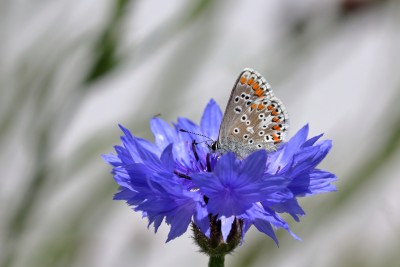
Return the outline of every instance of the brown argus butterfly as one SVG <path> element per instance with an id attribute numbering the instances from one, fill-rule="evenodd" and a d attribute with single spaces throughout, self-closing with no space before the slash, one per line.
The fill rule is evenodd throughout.
<path id="1" fill-rule="evenodd" d="M 270 84 L 257 72 L 251 69 L 247 68 L 242 71 L 233 87 L 224 115 L 220 128 L 218 139 L 213 146 L 219 151 L 223 152 L 231 151 L 243 158 L 250 153 L 259 149 L 265 149 L 269 151 L 276 150 L 280 142 L 284 141 L 289 125 L 288 114 L 280 99 L 276 98 L 273 93 Z"/>

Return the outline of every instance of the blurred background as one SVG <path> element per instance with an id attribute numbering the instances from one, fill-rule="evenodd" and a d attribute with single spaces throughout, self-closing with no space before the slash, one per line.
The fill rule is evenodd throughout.
<path id="1" fill-rule="evenodd" d="M 191 1 L 67 0 L 50 1 L 4 0 L 0 2 L 0 209 L 0 267 L 93 266 L 106 267 L 207 266 L 207 256 L 199 254 L 188 233 L 166 244 L 169 227 L 163 225 L 156 236 L 140 214 L 132 212 L 124 202 L 111 201 L 117 187 L 100 155 L 112 151 L 121 134 L 118 123 L 130 128 L 133 134 L 152 140 L 148 122 L 155 114 L 172 123 L 180 115 L 198 122 L 209 99 L 214 98 L 224 111 L 234 81 L 244 67 L 254 68 L 269 80 L 276 94 L 285 104 L 291 119 L 290 137 L 308 122 L 311 136 L 325 132 L 324 138 L 333 140 L 333 149 L 320 167 L 336 174 L 338 192 L 299 200 L 307 214 L 298 224 L 286 216 L 293 231 L 304 240 L 296 241 L 286 232 L 278 230 L 280 248 L 276 247 L 271 239 L 253 229 L 246 237 L 245 243 L 226 259 L 226 266 L 300 266 L 400 266 L 400 174 L 400 6 L 397 0 L 316 0 L 222 1 L 200 0 Z"/>

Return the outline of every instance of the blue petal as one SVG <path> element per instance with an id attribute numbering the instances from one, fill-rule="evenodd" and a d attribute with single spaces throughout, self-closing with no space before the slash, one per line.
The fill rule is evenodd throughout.
<path id="1" fill-rule="evenodd" d="M 159 155 L 160 151 L 155 145 L 144 139 L 135 137 L 130 133 L 130 131 L 121 125 L 119 125 L 125 136 L 121 136 L 121 140 L 124 146 L 128 151 L 133 161 L 134 162 L 141 163 L 142 161 L 141 155 L 139 153 L 138 149 L 141 148 L 142 150 L 146 150 L 152 153 L 152 154 Z"/>
<path id="2" fill-rule="evenodd" d="M 151 151 L 147 149 L 143 145 L 143 143 L 136 139 L 133 139 L 133 142 L 136 148 L 137 154 L 139 155 L 141 162 L 143 162 L 147 166 L 152 169 L 158 171 L 158 170 L 162 170 L 162 167 L 161 162 L 157 155 L 155 154 Z"/>
<path id="3" fill-rule="evenodd" d="M 333 192 L 336 191 L 336 187 L 333 185 L 331 183 L 337 180 L 337 176 L 332 173 L 316 169 L 311 172 L 310 173 L 310 179 L 311 181 L 310 186 L 310 190 L 312 194 L 329 192 Z"/>
<path id="4" fill-rule="evenodd" d="M 267 174 L 262 177 L 263 183 L 262 182 L 262 187 L 264 194 L 270 194 L 276 192 L 281 192 L 286 189 L 287 185 L 289 185 L 291 181 L 292 180 L 285 176 L 273 175 Z"/>
<path id="5" fill-rule="evenodd" d="M 159 148 L 154 144 L 150 142 L 149 141 L 142 138 L 136 137 L 135 140 L 145 149 L 149 151 L 159 157 L 162 150 L 162 149 Z"/>
<path id="6" fill-rule="evenodd" d="M 315 144 L 315 142 L 319 140 L 321 136 L 322 138 L 323 134 L 321 134 L 316 136 L 315 136 L 306 141 L 302 146 L 303 147 L 311 146 Z"/>
<path id="7" fill-rule="evenodd" d="M 212 98 L 207 105 L 202 116 L 200 125 L 204 135 L 214 140 L 217 140 L 219 132 L 220 125 L 222 120 L 222 114 L 221 110 L 214 100 Z"/>
<path id="8" fill-rule="evenodd" d="M 130 157 L 132 158 L 133 162 L 136 162 L 141 163 L 142 161 L 139 155 L 136 147 L 134 143 L 134 140 L 135 138 L 130 132 L 127 128 L 125 128 L 121 125 L 119 125 L 124 134 L 124 136 L 121 136 L 121 140 L 123 144 L 125 149 L 129 152 Z M 123 152 L 122 150 L 119 151 Z"/>
<path id="9" fill-rule="evenodd" d="M 307 123 L 306 125 L 297 132 L 289 141 L 285 146 L 286 152 L 287 153 L 293 154 L 297 152 L 297 151 L 306 140 L 309 131 L 309 127 Z"/>
<path id="10" fill-rule="evenodd" d="M 167 217 L 166 222 L 171 225 L 171 229 L 168 235 L 168 239 L 165 241 L 167 242 L 185 233 L 191 221 L 191 219 L 193 215 L 193 209 L 188 209 L 185 207 L 180 206 L 174 213 L 170 213 Z"/>
<path id="11" fill-rule="evenodd" d="M 157 216 L 154 221 L 154 223 L 153 221 L 155 233 L 157 233 L 158 229 L 160 226 L 164 218 L 163 216 Z M 150 220 L 149 223 L 150 225 Z"/>
<path id="12" fill-rule="evenodd" d="M 245 219 L 246 220 L 243 220 L 242 230 L 241 245 L 242 243 L 245 235 L 252 225 L 252 222 L 249 220 Z"/>
<path id="13" fill-rule="evenodd" d="M 160 159 L 162 163 L 162 164 L 166 170 L 172 173 L 173 171 L 174 173 L 175 165 L 175 161 L 173 155 L 173 143 L 172 143 L 166 147 L 162 153 Z"/>
<path id="14" fill-rule="evenodd" d="M 222 194 L 225 192 L 221 192 L 219 195 L 211 197 L 210 198 L 207 205 L 208 211 L 213 214 L 219 214 L 218 218 L 221 216 L 225 216 L 227 217 L 236 215 L 241 214 L 251 207 L 252 203 L 246 202 L 241 202 L 242 198 L 237 197 L 233 194 L 228 194 L 230 193 Z"/>
<path id="15" fill-rule="evenodd" d="M 217 176 L 218 176 L 222 184 L 226 184 L 229 183 L 234 180 L 233 178 L 238 176 L 239 168 L 240 167 L 237 161 L 236 162 L 236 157 L 234 153 L 230 152 L 228 152 L 220 158 L 216 166 L 214 171 L 216 175 Z"/>
<path id="16" fill-rule="evenodd" d="M 324 159 L 331 149 L 332 147 L 332 141 L 330 140 L 325 140 L 323 141 L 318 143 L 318 145 L 319 149 L 320 149 L 318 154 L 314 157 L 313 162 L 312 162 L 315 168 L 323 159 Z"/>
<path id="17" fill-rule="evenodd" d="M 236 188 L 229 185 L 225 185 L 221 184 L 219 178 L 214 175 L 210 173 L 203 173 L 201 174 L 194 174 L 192 177 L 193 182 L 199 187 L 201 193 L 208 197 L 207 209 L 209 213 L 216 215 L 228 217 L 236 215 L 241 214 L 251 207 L 253 198 L 247 197 L 249 193 L 241 195 Z M 261 198 L 261 196 L 258 196 L 257 200 Z"/>
<path id="18" fill-rule="evenodd" d="M 251 154 L 243 161 L 243 165 L 241 169 L 241 176 L 245 175 L 247 178 L 246 180 L 242 179 L 242 182 L 249 183 L 255 182 L 258 179 L 264 174 L 265 170 L 266 162 L 267 158 L 267 154 L 266 150 L 258 150 Z"/>
<path id="19" fill-rule="evenodd" d="M 195 224 L 201 231 L 203 233 L 208 237 L 210 237 L 210 223 L 209 214 L 205 205 L 199 202 L 197 202 L 195 215 L 193 219 Z"/>
<path id="20" fill-rule="evenodd" d="M 278 239 L 277 239 L 275 234 L 272 228 L 270 223 L 264 220 L 259 219 L 255 219 L 253 222 L 254 226 L 261 232 L 267 235 L 273 239 L 277 246 L 278 245 L 279 245 Z"/>
<path id="21" fill-rule="evenodd" d="M 336 188 L 330 183 L 336 180 L 336 176 L 333 174 L 325 171 L 317 170 L 313 170 L 309 173 L 304 173 L 300 175 L 295 177 L 289 187 L 296 196 L 306 196 L 311 195 L 328 192 L 336 191 Z"/>
<path id="22" fill-rule="evenodd" d="M 126 188 L 122 187 L 120 187 L 120 191 L 115 194 L 113 198 L 115 200 L 126 200 L 126 201 L 130 199 L 134 194 L 134 192 Z"/>
<path id="23" fill-rule="evenodd" d="M 289 189 L 285 187 L 285 188 L 275 191 L 272 192 L 267 195 L 264 200 L 261 201 L 264 207 L 268 207 L 272 205 L 284 203 L 286 201 L 294 198 L 295 197 L 292 191 Z"/>
<path id="24" fill-rule="evenodd" d="M 180 140 L 189 142 L 190 144 L 193 140 L 200 141 L 204 141 L 205 138 L 195 134 L 202 134 L 200 127 L 190 120 L 185 118 L 178 118 L 178 121 L 176 127 Z M 182 132 L 180 131 L 181 129 L 187 131 L 189 132 Z"/>
<path id="25" fill-rule="evenodd" d="M 129 184 L 133 189 L 141 191 L 143 188 L 147 188 L 148 186 L 148 179 L 147 177 L 153 172 L 144 164 L 140 163 L 136 163 L 124 167 L 125 172 L 129 175 Z"/>
<path id="26" fill-rule="evenodd" d="M 217 176 L 216 177 L 214 173 L 194 173 L 192 176 L 192 180 L 198 188 L 200 188 L 201 192 L 205 195 L 209 197 L 211 197 L 219 194 L 219 190 L 223 189 L 223 186 Z"/>
<path id="27" fill-rule="evenodd" d="M 276 180 L 272 179 L 263 179 L 265 166 L 266 152 L 261 150 L 254 153 L 247 158 L 241 167 L 240 162 L 233 153 L 229 152 L 221 157 L 218 162 L 213 173 L 196 173 L 192 175 L 192 181 L 208 199 L 207 209 L 211 213 L 215 215 L 228 217 L 242 214 L 255 203 L 265 199 L 266 194 L 273 192 L 277 189 L 281 190 L 285 188 L 288 183 L 287 179 L 277 178 Z"/>
<path id="28" fill-rule="evenodd" d="M 135 163 L 135 161 L 132 157 L 130 152 L 124 147 L 120 146 L 114 146 L 114 148 L 123 164 L 127 165 Z"/>
<path id="29" fill-rule="evenodd" d="M 268 172 L 273 174 L 277 173 L 281 170 L 285 169 L 286 167 L 291 165 L 293 159 L 293 155 L 298 152 L 299 149 L 306 140 L 308 134 L 309 128 L 307 124 L 302 128 L 290 139 L 288 143 L 284 144 L 283 148 L 274 153 L 270 153 L 268 160 L 269 163 L 268 168 Z"/>
<path id="30" fill-rule="evenodd" d="M 169 124 L 160 118 L 155 118 L 151 119 L 150 126 L 152 131 L 154 135 L 156 145 L 162 150 L 165 149 L 166 146 L 177 141 L 177 135 L 176 130 L 172 128 Z"/>
<path id="31" fill-rule="evenodd" d="M 245 220 L 249 221 L 260 231 L 271 237 L 274 240 L 277 245 L 278 241 L 271 226 L 271 222 L 275 227 L 283 227 L 285 226 L 285 222 L 281 219 L 273 212 L 268 212 L 264 211 L 261 207 L 256 204 L 254 204 L 252 208 L 247 211 L 245 215 L 244 214 L 242 218 Z"/>
<path id="32" fill-rule="evenodd" d="M 257 229 L 271 237 L 278 245 L 278 241 L 272 229 L 270 223 L 275 227 L 279 228 L 283 228 L 287 231 L 296 239 L 300 240 L 290 229 L 287 223 L 282 219 L 272 210 L 268 208 L 262 209 L 259 205 L 254 204 L 252 208 L 247 211 L 245 215 L 241 216 L 244 220 L 248 220 L 255 225 Z"/>
<path id="33" fill-rule="evenodd" d="M 325 157 L 329 151 L 331 149 L 332 145 L 330 140 L 326 140 L 321 142 L 317 145 L 309 147 L 306 147 L 299 152 L 295 155 L 294 160 L 292 175 L 295 176 L 302 173 L 307 170 L 311 170 L 317 166 Z"/>
<path id="34" fill-rule="evenodd" d="M 167 242 L 185 232 L 196 210 L 196 203 L 201 199 L 201 195 L 195 192 L 190 192 L 180 183 L 181 179 L 175 178 L 173 174 L 167 173 L 153 173 L 151 177 L 147 176 L 147 187 L 143 187 L 139 196 L 134 196 L 137 198 L 142 197 L 142 202 L 135 207 L 135 211 L 144 211 L 149 220 L 149 224 L 154 223 L 155 229 L 156 231 L 165 216 L 166 223 L 171 225 L 171 229 L 168 238 Z"/>
<path id="35" fill-rule="evenodd" d="M 285 213 L 283 212 L 289 213 L 298 223 L 299 219 L 298 215 L 301 216 L 306 215 L 303 209 L 301 208 L 296 199 L 293 198 L 293 199 L 286 200 L 285 202 L 277 204 L 270 206 L 273 210 L 279 213 Z"/>
<path id="36" fill-rule="evenodd" d="M 103 160 L 110 164 L 111 165 L 115 167 L 120 166 L 122 163 L 119 157 L 115 155 L 110 153 L 111 154 L 103 154 L 102 156 Z"/>

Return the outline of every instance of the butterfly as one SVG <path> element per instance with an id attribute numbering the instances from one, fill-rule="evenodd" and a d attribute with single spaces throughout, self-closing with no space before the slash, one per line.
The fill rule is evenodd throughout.
<path id="1" fill-rule="evenodd" d="M 234 84 L 221 124 L 217 141 L 213 145 L 213 149 L 222 153 L 230 151 L 234 152 L 239 157 L 243 158 L 252 152 L 259 149 L 265 149 L 269 151 L 274 151 L 285 138 L 289 127 L 289 119 L 288 114 L 281 100 L 274 96 L 273 92 L 269 83 L 257 72 L 249 68 L 245 68 L 241 73 Z"/>

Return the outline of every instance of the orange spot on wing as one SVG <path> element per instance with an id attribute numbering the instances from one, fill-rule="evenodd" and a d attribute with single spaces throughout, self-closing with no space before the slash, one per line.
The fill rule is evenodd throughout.
<path id="1" fill-rule="evenodd" d="M 277 125 L 275 125 L 271 128 L 277 131 L 280 131 L 282 129 Z"/>
<path id="2" fill-rule="evenodd" d="M 251 106 L 252 109 L 255 109 L 257 106 L 257 104 L 253 103 Z"/>
<path id="3" fill-rule="evenodd" d="M 245 84 L 247 81 L 246 77 L 244 76 L 243 75 L 240 79 L 240 83 L 243 84 Z"/>
<path id="4" fill-rule="evenodd" d="M 276 123 L 280 121 L 279 120 L 277 117 L 274 117 L 273 116 L 272 121 Z"/>
<path id="5" fill-rule="evenodd" d="M 278 114 L 279 113 L 274 110 L 270 113 L 274 116 Z"/>
<path id="6" fill-rule="evenodd" d="M 258 90 L 254 92 L 254 96 L 255 95 L 259 97 L 262 96 L 264 92 L 262 90 Z"/>
<path id="7" fill-rule="evenodd" d="M 253 90 L 257 91 L 260 87 L 258 83 L 254 83 L 254 85 L 252 87 Z"/>
<path id="8" fill-rule="evenodd" d="M 273 105 L 272 107 L 271 105 L 267 107 L 268 110 L 272 110 L 273 109 Z"/>
<path id="9" fill-rule="evenodd" d="M 260 103 L 257 108 L 259 110 L 263 110 L 265 107 L 265 105 L 263 105 Z"/>
<path id="10" fill-rule="evenodd" d="M 273 142 L 274 140 L 276 144 L 277 143 L 281 141 L 277 135 L 276 134 L 272 134 L 273 140 Z"/>
<path id="11" fill-rule="evenodd" d="M 248 85 L 252 85 L 254 83 L 254 79 L 252 78 L 250 78 L 247 83 Z"/>

